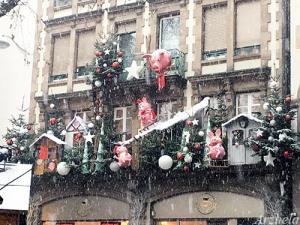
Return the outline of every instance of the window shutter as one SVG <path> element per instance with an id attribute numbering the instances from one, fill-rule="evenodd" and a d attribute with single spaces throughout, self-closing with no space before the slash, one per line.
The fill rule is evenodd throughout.
<path id="1" fill-rule="evenodd" d="M 246 2 L 241 2 L 237 4 L 236 15 L 236 47 L 239 48 L 257 45 L 260 45 L 261 23 L 261 12 L 260 1 L 244 1 Z"/>
<path id="2" fill-rule="evenodd" d="M 88 31 L 79 32 L 78 35 L 78 43 L 77 62 L 77 67 L 84 66 L 88 63 L 90 63 L 92 60 L 94 56 L 95 48 L 94 46 L 95 42 L 95 30 L 90 30 Z"/>
<path id="3" fill-rule="evenodd" d="M 53 59 L 52 74 L 53 75 L 67 74 L 68 72 L 69 57 L 70 35 L 68 34 L 69 35 L 58 36 L 54 37 Z"/>
<path id="4" fill-rule="evenodd" d="M 205 21 L 204 22 L 204 50 L 207 51 L 226 49 L 227 47 L 226 41 L 227 19 L 227 6 L 222 5 L 222 6 L 215 7 L 211 8 L 207 8 L 204 12 Z"/>

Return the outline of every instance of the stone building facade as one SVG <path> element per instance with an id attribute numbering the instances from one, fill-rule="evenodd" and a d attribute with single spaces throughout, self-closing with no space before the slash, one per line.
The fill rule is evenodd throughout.
<path id="1" fill-rule="evenodd" d="M 284 28 L 285 16 L 283 0 L 152 0 L 145 1 L 132 0 L 43 0 L 38 3 L 39 20 L 37 27 L 32 83 L 30 113 L 30 122 L 37 124 L 36 128 L 47 128 L 48 114 L 55 110 L 63 111 L 66 124 L 76 115 L 92 117 L 90 97 L 92 87 L 86 83 L 86 75 L 81 69 L 92 60 L 94 52 L 93 45 L 98 35 L 118 34 L 121 40 L 131 40 L 134 45 L 124 44 L 123 48 L 132 53 L 129 63 L 134 59 L 139 60 L 143 54 L 150 53 L 159 48 L 178 49 L 184 56 L 184 70 L 178 70 L 174 76 L 168 76 L 166 92 L 157 94 L 154 100 L 159 116 L 168 117 L 159 110 L 170 103 L 173 112 L 187 109 L 207 96 L 211 97 L 211 102 L 215 102 L 215 95 L 222 90 L 231 117 L 241 113 L 254 114 L 261 112 L 261 97 L 267 93 L 269 77 L 281 74 L 280 84 L 286 88 L 289 78 L 284 70 L 286 61 L 284 47 L 285 43 Z M 231 165 L 225 168 L 211 168 L 203 172 L 186 174 L 172 174 L 155 171 L 151 174 L 135 171 L 121 178 L 117 176 L 108 176 L 87 178 L 83 176 L 64 178 L 34 177 L 33 182 L 31 206 L 29 212 L 29 224 L 41 224 L 50 225 L 66 223 L 78 225 L 86 224 L 90 225 L 110 221 L 120 224 L 133 224 L 162 225 L 223 224 L 234 225 L 251 223 L 262 216 L 274 216 L 279 210 L 277 202 L 280 190 L 273 170 L 259 164 L 255 165 Z M 143 95 L 149 91 L 143 79 L 134 82 L 126 81 L 123 85 L 125 90 Z M 124 116 L 131 106 L 135 115 L 136 108 L 120 98 L 114 100 L 115 110 L 122 110 Z M 138 116 L 131 116 L 130 126 L 123 121 L 123 128 L 131 127 L 131 135 L 138 134 L 139 126 Z M 49 105 L 55 101 L 56 106 L 53 110 Z M 284 88 L 282 93 L 289 93 Z"/>

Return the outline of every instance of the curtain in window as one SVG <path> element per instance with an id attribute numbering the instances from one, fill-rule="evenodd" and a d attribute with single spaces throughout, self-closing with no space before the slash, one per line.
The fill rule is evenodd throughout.
<path id="1" fill-rule="evenodd" d="M 227 48 L 226 40 L 227 20 L 227 6 L 222 5 L 222 6 L 215 7 L 211 8 L 207 8 L 204 12 L 204 51 L 209 51 L 225 49 Z"/>
<path id="2" fill-rule="evenodd" d="M 178 16 L 171 16 L 169 17 L 165 17 L 160 19 L 160 43 L 159 48 L 168 50 L 171 49 L 179 49 L 180 31 L 180 17 Z"/>
<path id="3" fill-rule="evenodd" d="M 236 47 L 239 48 L 251 46 L 260 45 L 261 23 L 261 12 L 260 1 L 242 1 L 244 2 L 239 2 L 236 7 Z"/>
<path id="4" fill-rule="evenodd" d="M 69 56 L 70 36 L 71 35 L 64 35 L 62 36 L 58 36 L 54 37 L 53 57 L 52 74 L 53 75 L 67 74 L 68 72 Z"/>
<path id="5" fill-rule="evenodd" d="M 125 53 L 123 60 L 123 64 L 125 68 L 130 66 L 134 58 L 135 52 L 136 34 L 135 32 L 131 33 L 125 33 L 120 35 L 119 38 L 119 49 Z"/>
<path id="6" fill-rule="evenodd" d="M 88 63 L 90 63 L 92 60 L 94 56 L 95 48 L 94 46 L 95 42 L 95 30 L 88 30 L 90 31 L 79 32 L 78 35 L 78 44 L 77 63 L 77 67 L 84 66 Z"/>

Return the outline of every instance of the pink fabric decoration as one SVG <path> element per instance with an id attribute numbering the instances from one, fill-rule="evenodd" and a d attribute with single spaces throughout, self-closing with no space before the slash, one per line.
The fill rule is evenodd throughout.
<path id="1" fill-rule="evenodd" d="M 208 155 L 211 159 L 215 160 L 219 160 L 223 159 L 224 155 L 225 155 L 225 151 L 222 145 L 221 132 L 220 128 L 219 130 L 218 128 L 215 133 L 215 136 L 214 133 L 212 131 L 208 132 L 208 137 L 210 138 L 210 142 L 208 146 L 210 151 L 209 151 Z"/>
<path id="2" fill-rule="evenodd" d="M 156 118 L 156 114 L 152 109 L 151 105 L 144 96 L 142 99 L 137 100 L 139 111 L 138 110 L 138 115 L 141 120 L 141 122 L 143 126 L 147 126 L 155 122 Z"/>
<path id="3" fill-rule="evenodd" d="M 131 165 L 132 157 L 130 153 L 129 155 L 127 148 L 124 146 L 115 146 L 114 149 L 114 154 L 116 154 L 116 158 L 118 161 L 118 165 L 121 167 L 126 167 Z"/>

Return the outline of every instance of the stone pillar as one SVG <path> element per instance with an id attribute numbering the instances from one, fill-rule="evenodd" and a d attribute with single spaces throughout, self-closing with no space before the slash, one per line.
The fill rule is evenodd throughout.
<path id="1" fill-rule="evenodd" d="M 67 84 L 67 92 L 69 93 L 73 92 L 73 82 L 74 72 L 76 65 L 75 66 L 76 50 L 76 42 L 77 36 L 75 28 L 74 27 L 71 29 L 70 38 L 69 55 L 68 77 Z"/>
<path id="2" fill-rule="evenodd" d="M 145 219 L 146 203 L 145 201 L 146 197 L 141 194 L 136 194 L 132 192 L 128 192 L 127 195 L 128 201 L 130 205 L 129 221 L 129 225 L 138 225 L 145 224 Z M 138 187 L 134 187 L 135 189 Z"/>
<path id="3" fill-rule="evenodd" d="M 228 24 L 227 33 L 227 71 L 229 72 L 234 70 L 234 61 L 233 61 L 235 45 L 234 39 L 236 38 L 234 37 L 235 31 L 235 1 L 233 0 L 228 0 L 227 7 L 227 20 Z"/>

